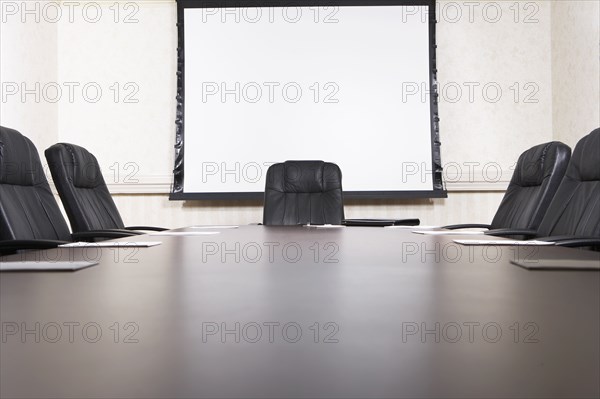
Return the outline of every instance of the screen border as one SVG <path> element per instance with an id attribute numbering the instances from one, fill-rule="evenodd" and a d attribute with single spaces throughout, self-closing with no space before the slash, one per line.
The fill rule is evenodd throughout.
<path id="1" fill-rule="evenodd" d="M 264 198 L 264 192 L 184 192 L 185 124 L 185 54 L 184 19 L 185 9 L 192 8 L 228 8 L 251 7 L 291 7 L 342 6 L 428 6 L 429 40 L 430 117 L 431 131 L 432 159 L 432 190 L 420 191 L 343 191 L 345 199 L 409 199 L 432 198 L 447 198 L 447 193 L 443 180 L 443 170 L 441 160 L 441 145 L 439 131 L 439 99 L 437 79 L 436 36 L 436 5 L 434 0 L 320 0 L 316 1 L 278 0 L 177 0 L 177 23 L 178 37 L 177 60 L 176 130 L 175 139 L 175 159 L 173 173 L 173 182 L 169 198 L 171 200 L 256 200 Z"/>

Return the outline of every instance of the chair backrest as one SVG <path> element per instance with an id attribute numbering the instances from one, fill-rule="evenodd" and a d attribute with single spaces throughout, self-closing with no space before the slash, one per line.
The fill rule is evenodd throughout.
<path id="1" fill-rule="evenodd" d="M 572 236 L 600 237 L 600 128 L 594 130 L 578 142 L 575 148 L 565 175 L 556 194 L 539 227 L 538 232 L 538 237 L 559 236 L 567 235 Z"/>
<path id="2" fill-rule="evenodd" d="M 52 177 L 70 222 L 73 232 L 83 232 L 92 230 L 123 229 L 124 225 L 117 208 L 103 178 L 97 159 L 84 148 L 76 145 L 64 143 L 59 143 L 47 148 L 45 154 Z"/>
<path id="3" fill-rule="evenodd" d="M 567 145 L 560 142 L 554 141 L 533 147 L 521 154 L 518 160 L 511 180 L 506 192 L 491 224 L 492 229 L 508 228 L 519 229 L 530 229 L 537 230 L 565 174 L 571 155 L 571 150 Z"/>
<path id="4" fill-rule="evenodd" d="M 288 161 L 271 165 L 267 171 L 264 204 L 263 224 L 268 225 L 326 224 L 340 224 L 344 218 L 342 187 L 342 177 L 340 169 L 336 164 L 319 161 Z"/>
<path id="5" fill-rule="evenodd" d="M 71 241 L 70 232 L 47 181 L 36 147 L 29 139 L 15 130 L 0 126 L 0 240 L 30 240 L 39 239 Z"/>

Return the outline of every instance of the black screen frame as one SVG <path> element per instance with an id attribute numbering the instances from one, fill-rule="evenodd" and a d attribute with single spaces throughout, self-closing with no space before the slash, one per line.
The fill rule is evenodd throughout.
<path id="1" fill-rule="evenodd" d="M 443 180 L 443 170 L 441 160 L 441 145 L 439 131 L 439 99 L 437 79 L 436 34 L 436 7 L 435 0 L 312 0 L 305 1 L 294 0 L 177 0 L 177 23 L 178 37 L 177 60 L 177 76 L 175 158 L 173 174 L 174 178 L 169 199 L 174 200 L 258 200 L 264 198 L 264 192 L 222 192 L 184 193 L 185 117 L 185 61 L 184 10 L 190 8 L 231 8 L 254 7 L 303 7 L 332 6 L 428 6 L 429 42 L 430 116 L 432 152 L 432 174 L 433 186 L 432 190 L 420 191 L 343 191 L 345 199 L 402 199 L 447 198 L 447 193 Z"/>

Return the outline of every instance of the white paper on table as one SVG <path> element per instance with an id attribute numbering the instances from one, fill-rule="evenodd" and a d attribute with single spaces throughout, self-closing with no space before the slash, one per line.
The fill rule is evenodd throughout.
<path id="1" fill-rule="evenodd" d="M 420 226 L 415 226 L 399 225 L 395 225 L 393 226 L 386 226 L 383 228 L 390 229 L 408 229 L 413 230 L 417 229 L 421 230 L 427 230 L 438 229 L 441 227 L 439 226 L 424 226 L 426 225 Z"/>
<path id="2" fill-rule="evenodd" d="M 436 230 L 434 231 L 424 230 L 422 231 L 412 231 L 413 233 L 427 235 L 483 235 L 485 231 L 476 231 L 472 230 L 462 231 L 449 230 L 445 231 Z"/>
<path id="3" fill-rule="evenodd" d="M 318 225 L 307 224 L 309 225 L 303 225 L 303 227 L 314 228 L 344 228 L 347 226 L 341 225 L 334 225 L 330 224 Z"/>
<path id="4" fill-rule="evenodd" d="M 165 231 L 161 232 L 158 232 L 149 234 L 149 235 L 154 236 L 194 236 L 209 235 L 220 234 L 220 232 L 218 231 Z"/>
<path id="5" fill-rule="evenodd" d="M 73 271 L 92 266 L 97 265 L 99 262 L 81 261 L 58 261 L 54 262 L 50 261 L 14 261 L 12 262 L 0 262 L 0 271 Z"/>
<path id="6" fill-rule="evenodd" d="M 208 225 L 206 226 L 192 226 L 188 228 L 195 229 L 236 229 L 240 227 L 237 225 Z"/>
<path id="7" fill-rule="evenodd" d="M 529 270 L 535 269 L 544 270 L 600 270 L 600 259 L 545 259 L 534 259 L 512 260 L 510 261 L 511 263 Z"/>
<path id="8" fill-rule="evenodd" d="M 521 241 L 517 240 L 467 240 L 469 239 L 461 240 L 458 239 L 453 241 L 459 244 L 466 245 L 483 245 L 506 246 L 523 245 L 538 246 L 542 246 L 553 245 L 556 243 L 547 241 L 525 240 Z"/>
<path id="9" fill-rule="evenodd" d="M 99 242 L 77 242 L 65 244 L 60 245 L 59 247 L 150 247 L 159 245 L 163 242 L 157 241 L 143 241 L 137 242 L 115 241 L 103 241 Z"/>

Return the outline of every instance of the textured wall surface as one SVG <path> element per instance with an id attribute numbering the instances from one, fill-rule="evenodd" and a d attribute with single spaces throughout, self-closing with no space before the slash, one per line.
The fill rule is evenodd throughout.
<path id="1" fill-rule="evenodd" d="M 0 125 L 19 130 L 33 141 L 42 155 L 45 148 L 55 143 L 58 136 L 58 105 L 53 102 L 56 96 L 55 85 L 58 65 L 57 38 L 56 24 L 30 14 L 23 23 L 20 13 L 11 16 L 10 6 L 18 3 L 0 1 L 2 23 L 0 23 L 0 81 L 1 85 L 0 114 Z"/>
<path id="2" fill-rule="evenodd" d="M 557 1 L 552 3 L 552 72 L 553 104 L 552 113 L 554 134 L 557 139 L 573 147 L 580 138 L 600 125 L 600 1 Z"/>

